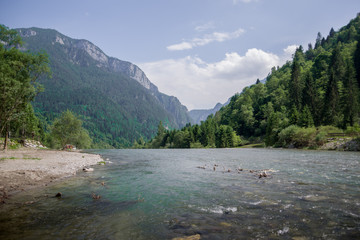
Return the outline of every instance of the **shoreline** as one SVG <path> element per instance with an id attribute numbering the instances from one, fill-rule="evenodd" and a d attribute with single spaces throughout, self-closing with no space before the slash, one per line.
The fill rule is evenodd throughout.
<path id="1" fill-rule="evenodd" d="M 83 153 L 79 151 L 68 151 L 48 150 L 28 148 L 22 148 L 17 150 L 9 150 L 6 152 L 0 152 L 0 205 L 17 193 L 35 188 L 44 187 L 67 178 L 75 176 L 77 172 L 88 166 L 95 165 L 103 160 L 100 155 L 97 154 Z"/>

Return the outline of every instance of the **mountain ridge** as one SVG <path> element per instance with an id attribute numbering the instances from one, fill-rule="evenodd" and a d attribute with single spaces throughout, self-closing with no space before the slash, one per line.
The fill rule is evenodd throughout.
<path id="1" fill-rule="evenodd" d="M 115 147 L 130 146 L 131 142 L 142 137 L 149 139 L 155 134 L 158 122 L 161 121 L 170 128 L 180 128 L 190 121 L 186 107 L 175 97 L 159 92 L 157 87 L 149 80 L 144 72 L 135 64 L 112 57 L 107 56 L 101 49 L 86 39 L 73 39 L 53 29 L 31 28 L 17 29 L 24 41 L 23 50 L 39 51 L 43 50 L 48 53 L 53 74 L 53 79 L 41 79 L 41 83 L 45 86 L 45 92 L 38 95 L 33 105 L 35 110 L 43 114 L 49 121 L 68 107 L 83 117 L 86 127 L 96 139 L 100 134 L 102 139 L 97 139 L 98 142 L 105 142 Z M 102 123 L 106 118 L 97 116 L 97 114 L 103 115 L 110 119 L 108 123 Z M 117 119 L 116 127 L 109 123 Z M 91 92 L 92 96 L 87 96 L 86 92 Z M 111 137 L 106 135 L 109 129 Z M 100 106 L 96 99 L 105 106 Z M 117 144 L 112 144 L 113 140 Z M 113 119 L 114 115 L 118 116 Z"/>

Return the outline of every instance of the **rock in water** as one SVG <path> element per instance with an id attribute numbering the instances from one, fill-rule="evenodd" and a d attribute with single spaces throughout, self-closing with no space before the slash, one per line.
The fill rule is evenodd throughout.
<path id="1" fill-rule="evenodd" d="M 95 170 L 92 168 L 83 168 L 83 171 L 86 172 L 91 172 Z"/>
<path id="2" fill-rule="evenodd" d="M 54 196 L 60 198 L 62 197 L 62 193 L 60 192 L 59 192 Z"/>
<path id="3" fill-rule="evenodd" d="M 180 237 L 174 238 L 171 240 L 200 240 L 201 238 L 200 234 L 198 234 L 194 235 L 185 237 Z"/>

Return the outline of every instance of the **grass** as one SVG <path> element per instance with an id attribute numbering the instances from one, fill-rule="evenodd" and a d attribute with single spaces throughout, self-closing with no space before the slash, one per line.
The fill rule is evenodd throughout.
<path id="1" fill-rule="evenodd" d="M 3 157 L 1 158 L 0 159 L 1 160 L 13 160 L 18 159 L 20 158 L 12 157 Z M 41 160 L 41 158 L 26 157 L 25 157 L 21 159 L 28 160 Z"/>
<path id="2" fill-rule="evenodd" d="M 4 160 L 9 159 L 10 160 L 17 159 L 19 158 L 13 157 L 3 157 L 1 158 L 0 159 L 0 160 Z"/>
<path id="3" fill-rule="evenodd" d="M 265 144 L 263 143 L 257 143 L 255 144 L 249 144 L 239 147 L 242 148 L 265 148 Z"/>

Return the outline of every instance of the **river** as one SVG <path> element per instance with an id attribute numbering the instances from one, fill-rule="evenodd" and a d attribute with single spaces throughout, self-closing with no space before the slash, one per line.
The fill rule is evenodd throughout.
<path id="1" fill-rule="evenodd" d="M 99 150 L 94 152 L 101 154 L 108 163 L 94 167 L 94 172 L 80 173 L 75 177 L 46 188 L 19 194 L 15 197 L 35 202 L 28 205 L 8 206 L 0 210 L 0 239 L 169 239 L 199 234 L 204 239 L 360 239 L 360 152 L 340 152 L 273 149 L 199 149 L 179 150 L 165 149 L 167 150 Z M 62 192 L 62 198 L 51 197 L 58 192 Z M 92 194 L 101 197 L 93 200 Z"/>

